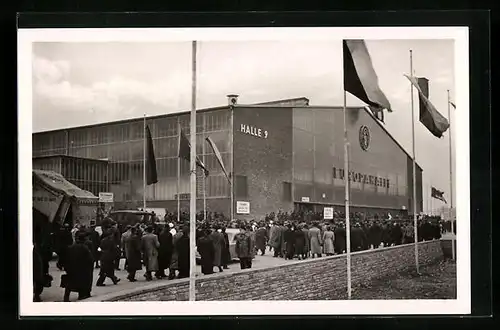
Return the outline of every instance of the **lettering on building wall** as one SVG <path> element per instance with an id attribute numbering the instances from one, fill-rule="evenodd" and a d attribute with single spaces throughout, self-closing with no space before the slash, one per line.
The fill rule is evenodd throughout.
<path id="1" fill-rule="evenodd" d="M 268 137 L 268 131 L 263 129 L 254 127 L 254 126 L 243 124 L 241 124 L 240 127 L 240 132 L 257 137 L 267 139 Z"/>
<path id="2" fill-rule="evenodd" d="M 354 182 L 368 184 L 380 187 L 389 188 L 390 184 L 389 179 L 366 174 L 352 171 L 350 171 L 348 177 L 349 182 Z M 344 169 L 337 168 L 333 167 L 333 179 L 339 179 L 344 180 Z"/>

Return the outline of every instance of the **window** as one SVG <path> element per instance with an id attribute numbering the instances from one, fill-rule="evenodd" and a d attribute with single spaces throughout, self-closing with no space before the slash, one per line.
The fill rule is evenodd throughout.
<path id="1" fill-rule="evenodd" d="M 292 201 L 292 184 L 289 182 L 283 182 L 283 201 Z"/>
<path id="2" fill-rule="evenodd" d="M 248 190 L 247 177 L 245 176 L 235 176 L 235 197 L 240 197 L 244 198 L 248 197 Z"/>

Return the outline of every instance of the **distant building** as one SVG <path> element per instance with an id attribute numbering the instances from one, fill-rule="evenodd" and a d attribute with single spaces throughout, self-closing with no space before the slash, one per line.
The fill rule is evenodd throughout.
<path id="1" fill-rule="evenodd" d="M 307 98 L 301 98 L 248 105 L 238 104 L 238 95 L 230 95 L 227 106 L 197 110 L 197 153 L 211 171 L 206 181 L 207 210 L 228 214 L 230 210 L 230 186 L 205 138 L 209 135 L 220 149 L 226 169 L 234 175 L 234 193 L 235 213 L 238 205 L 249 203 L 249 214 L 235 214 L 239 218 L 259 218 L 270 212 L 280 210 L 307 209 L 322 211 L 324 206 L 333 206 L 341 212 L 344 204 L 344 179 L 343 108 L 332 106 L 310 106 Z M 141 206 L 143 197 L 143 149 L 144 141 L 143 118 L 43 132 L 33 134 L 33 150 L 34 164 L 40 162 L 40 157 L 64 155 L 61 160 L 69 156 L 94 160 L 107 159 L 106 176 L 103 167 L 97 166 L 90 172 L 77 166 L 67 179 L 83 188 L 91 185 L 90 191 L 97 195 L 100 190 L 113 192 L 116 202 L 128 202 L 132 206 Z M 369 111 L 361 107 L 349 107 L 347 124 L 350 149 L 351 211 L 402 211 L 412 213 L 412 159 Z M 178 124 L 189 138 L 190 130 L 190 112 L 183 112 L 146 118 L 154 140 L 159 182 L 146 188 L 147 207 L 165 208 L 175 213 L 177 193 L 182 199 L 181 208 L 189 211 L 189 162 L 181 160 L 180 191 L 177 191 Z M 422 212 L 422 170 L 417 164 L 417 212 Z M 198 211 L 203 209 L 203 189 L 201 175 L 197 194 Z M 79 178 L 79 183 L 73 182 L 71 176 Z M 102 185 L 105 176 L 107 183 Z"/>

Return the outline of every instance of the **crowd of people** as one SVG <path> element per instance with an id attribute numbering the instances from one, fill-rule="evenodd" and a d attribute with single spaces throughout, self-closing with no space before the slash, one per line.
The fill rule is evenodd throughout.
<path id="1" fill-rule="evenodd" d="M 123 227 L 108 217 L 101 222 L 102 235 L 96 230 L 96 226 L 64 225 L 53 232 L 49 251 L 57 254 L 57 267 L 65 272 L 61 278 L 61 285 L 64 289 L 63 301 L 68 301 L 72 292 L 78 293 L 78 300 L 90 298 L 94 280 L 94 268 L 100 268 L 95 286 L 104 286 L 108 277 L 114 285 L 122 280 L 115 275 L 115 271 L 120 269 L 120 260 L 124 258 L 128 281 L 135 282 L 138 271 L 145 269 L 144 276 L 146 280 L 184 278 L 190 275 L 189 213 L 183 213 L 177 222 L 177 214 L 167 212 L 162 222 L 154 215 L 153 221 Z M 346 253 L 346 235 L 344 215 L 336 212 L 333 220 L 323 220 L 323 214 L 310 212 L 272 213 L 260 221 L 230 220 L 221 213 L 197 214 L 196 241 L 202 273 L 206 275 L 214 273 L 214 268 L 221 272 L 231 263 L 230 244 L 226 228 L 238 228 L 239 232 L 234 238 L 236 256 L 239 260 L 241 269 L 252 268 L 252 259 L 258 254 L 264 255 L 268 250 L 275 258 L 304 259 Z M 386 215 L 371 215 L 352 213 L 351 218 L 351 252 L 414 242 L 413 219 Z M 34 246 L 34 301 L 40 301 L 43 288 L 51 285 L 52 278 L 48 273 L 47 247 Z M 437 217 L 420 217 L 419 222 L 418 241 L 439 239 L 442 232 L 448 230 L 449 225 Z"/>

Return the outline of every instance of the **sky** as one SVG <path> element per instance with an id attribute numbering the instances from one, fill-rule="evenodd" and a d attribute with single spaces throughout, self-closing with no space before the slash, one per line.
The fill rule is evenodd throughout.
<path id="1" fill-rule="evenodd" d="M 153 42 L 149 43 L 127 42 L 117 43 L 53 42 L 33 43 L 33 128 L 35 132 L 140 117 L 145 113 L 149 116 L 189 110 L 191 102 L 191 42 Z M 239 103 L 244 104 L 307 96 L 311 105 L 343 106 L 342 48 L 340 40 L 288 41 L 207 41 L 198 43 L 197 62 L 197 108 L 227 105 L 226 94 L 240 94 Z M 402 75 L 411 73 L 409 50 L 412 49 L 414 75 L 429 78 L 430 101 L 447 118 L 447 89 L 454 101 L 454 40 L 365 40 L 381 87 L 391 104 L 394 111 L 385 115 L 386 128 L 411 156 L 412 152 L 410 82 Z M 433 136 L 418 120 L 418 100 L 415 92 L 415 137 L 416 159 L 424 171 L 424 211 L 428 211 L 430 185 L 445 192 L 445 198 L 450 199 L 448 131 L 440 140 Z M 347 106 L 364 106 L 362 102 L 348 93 Z M 431 205 L 434 209 L 445 205 L 434 198 Z M 454 120 L 452 108 L 452 126 Z"/>

